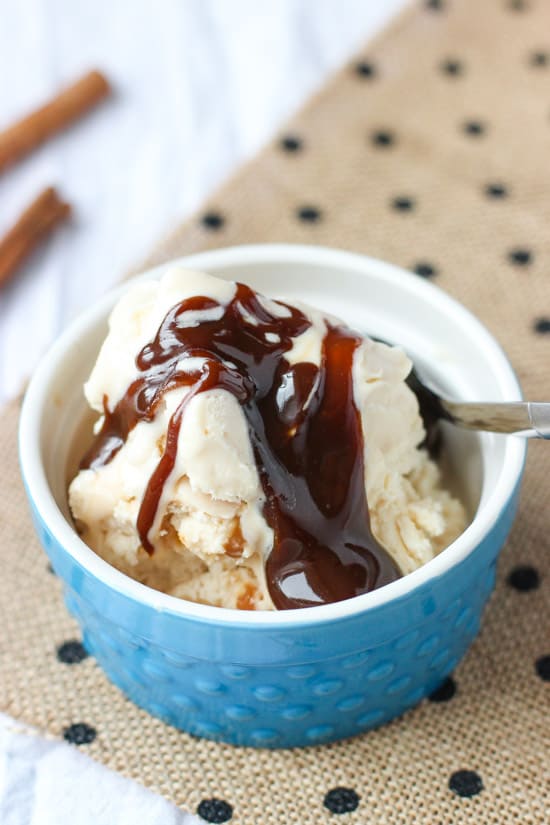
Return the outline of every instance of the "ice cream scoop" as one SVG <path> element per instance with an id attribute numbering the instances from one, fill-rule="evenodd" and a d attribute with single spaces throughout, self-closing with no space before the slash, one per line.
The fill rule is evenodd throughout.
<path id="1" fill-rule="evenodd" d="M 93 441 L 70 488 L 70 505 L 86 541 L 100 554 L 138 579 L 181 597 L 227 606 L 291 608 L 340 601 L 385 585 L 432 557 L 461 530 L 465 522 L 463 508 L 440 486 L 437 467 L 418 446 L 425 436 L 416 398 L 404 382 L 412 365 L 401 350 L 380 344 L 351 330 L 341 320 L 306 306 L 267 299 L 246 286 L 175 268 L 160 280 L 139 284 L 121 300 L 111 315 L 109 332 L 85 389 L 89 404 L 101 414 Z"/>

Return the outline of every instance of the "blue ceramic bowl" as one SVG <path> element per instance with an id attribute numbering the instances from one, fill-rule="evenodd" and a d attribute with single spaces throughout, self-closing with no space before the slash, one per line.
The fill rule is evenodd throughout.
<path id="1" fill-rule="evenodd" d="M 84 641 L 109 678 L 136 703 L 172 724 L 197 735 L 241 745 L 281 747 L 310 745 L 351 736 L 402 714 L 438 686 L 462 658 L 479 629 L 483 610 L 494 586 L 496 561 L 514 517 L 525 454 L 525 442 L 510 437 L 461 433 L 450 428 L 446 433 L 448 471 L 470 509 L 472 520 L 463 534 L 444 552 L 417 571 L 377 591 L 341 603 L 293 611 L 250 613 L 192 604 L 155 591 L 128 578 L 95 555 L 77 536 L 70 519 L 65 493 L 86 418 L 82 388 L 106 331 L 106 317 L 122 290 L 114 291 L 72 324 L 39 366 L 25 396 L 20 428 L 20 450 L 22 471 L 38 535 L 65 589 L 66 605 L 81 625 Z M 506 357 L 488 331 L 461 306 L 434 286 L 388 264 L 345 252 L 312 247 L 275 245 L 240 247 L 196 255 L 183 261 L 188 266 L 247 283 L 270 295 L 299 298 L 337 314 L 356 327 L 401 344 L 448 393 L 473 400 L 520 400 L 520 389 Z M 140 277 L 159 277 L 161 268 Z"/>

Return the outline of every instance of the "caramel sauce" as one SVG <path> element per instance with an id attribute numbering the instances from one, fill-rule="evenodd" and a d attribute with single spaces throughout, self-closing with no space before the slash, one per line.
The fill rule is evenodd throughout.
<path id="1" fill-rule="evenodd" d="M 242 556 L 245 544 L 245 540 L 241 530 L 240 520 L 236 518 L 234 521 L 234 525 L 228 540 L 224 543 L 224 551 L 229 557 L 238 558 Z"/>
<path id="2" fill-rule="evenodd" d="M 247 583 L 237 598 L 236 607 L 241 610 L 256 610 L 256 599 L 258 594 L 255 586 L 251 583 Z"/>
<path id="3" fill-rule="evenodd" d="M 147 485 L 136 523 L 143 547 L 150 555 L 154 550 L 149 537 L 165 485 L 175 465 L 179 433 L 186 407 L 193 397 L 210 389 L 224 389 L 235 397 L 243 409 L 265 498 L 264 517 L 274 532 L 274 543 L 266 567 L 269 591 L 275 606 L 280 609 L 303 607 L 343 600 L 377 588 L 401 576 L 399 569 L 371 533 L 365 486 L 363 436 L 360 417 L 354 403 L 352 370 L 354 353 L 361 342 L 361 336 L 342 326 L 326 325 L 320 366 L 304 362 L 291 365 L 285 358 L 295 338 L 311 327 L 308 318 L 296 308 L 284 304 L 284 318 L 272 312 L 251 288 L 238 283 L 234 297 L 226 306 L 206 297 L 194 297 L 180 302 L 167 313 L 153 341 L 147 344 L 136 357 L 138 376 L 112 411 L 104 398 L 104 421 L 96 439 L 81 463 L 81 468 L 98 468 L 112 460 L 139 421 L 152 421 L 166 392 L 182 386 L 189 389 L 169 421 L 163 453 Z"/>

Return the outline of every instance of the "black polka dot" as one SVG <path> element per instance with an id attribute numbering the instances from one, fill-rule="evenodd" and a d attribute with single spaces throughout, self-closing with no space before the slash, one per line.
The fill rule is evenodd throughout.
<path id="1" fill-rule="evenodd" d="M 320 210 L 313 206 L 307 205 L 299 208 L 296 213 L 299 220 L 303 222 L 310 223 L 316 223 L 320 221 L 322 216 Z"/>
<path id="2" fill-rule="evenodd" d="M 342 814 L 352 812 L 358 807 L 360 799 L 359 795 L 352 789 L 344 787 L 336 787 L 328 792 L 324 798 L 323 804 L 331 813 L 338 814 Z"/>
<path id="3" fill-rule="evenodd" d="M 537 659 L 535 664 L 535 668 L 538 675 L 543 681 L 550 682 L 550 655 L 546 655 Z"/>
<path id="4" fill-rule="evenodd" d="M 378 130 L 371 135 L 371 141 L 376 147 L 385 148 L 391 147 L 395 144 L 396 140 L 394 135 L 391 131 L 385 130 Z"/>
<path id="5" fill-rule="evenodd" d="M 462 128 L 465 134 L 469 136 L 476 137 L 480 137 L 485 133 L 486 129 L 485 125 L 481 121 L 475 120 L 471 120 L 464 122 Z"/>
<path id="6" fill-rule="evenodd" d="M 413 198 L 406 196 L 399 196 L 392 199 L 391 204 L 392 208 L 396 210 L 405 212 L 414 210 L 415 205 L 415 201 Z"/>
<path id="7" fill-rule="evenodd" d="M 95 729 L 86 723 L 74 723 L 64 729 L 63 734 L 64 739 L 71 744 L 78 745 L 91 744 L 95 739 L 97 734 Z"/>
<path id="8" fill-rule="evenodd" d="M 48 563 L 47 568 L 48 572 L 53 575 L 57 575 L 55 573 L 55 571 L 51 563 Z"/>
<path id="9" fill-rule="evenodd" d="M 540 68 L 548 66 L 550 63 L 550 56 L 548 52 L 540 51 L 532 53 L 529 59 L 530 64 L 534 67 Z"/>
<path id="10" fill-rule="evenodd" d="M 220 230 L 224 226 L 225 220 L 223 216 L 220 213 L 212 211 L 204 214 L 201 219 L 201 222 L 204 227 L 210 230 Z"/>
<path id="11" fill-rule="evenodd" d="M 510 10 L 515 11 L 525 11 L 529 8 L 528 3 L 524 0 L 510 0 L 508 6 Z"/>
<path id="12" fill-rule="evenodd" d="M 532 254 L 528 249 L 519 247 L 511 250 L 508 254 L 508 258 L 509 262 L 517 266 L 526 266 L 530 264 L 532 260 Z"/>
<path id="13" fill-rule="evenodd" d="M 440 686 L 429 695 L 429 700 L 438 703 L 446 702 L 453 698 L 457 689 L 456 683 L 452 677 L 448 677 Z"/>
<path id="14" fill-rule="evenodd" d="M 463 74 L 464 69 L 463 64 L 459 61 L 455 59 L 447 59 L 441 63 L 440 68 L 443 73 L 447 75 L 452 77 L 456 77 Z"/>
<path id="15" fill-rule="evenodd" d="M 444 0 L 425 0 L 425 5 L 427 9 L 435 11 L 440 11 L 444 9 L 445 5 Z"/>
<path id="16" fill-rule="evenodd" d="M 375 65 L 369 61 L 363 60 L 356 63 L 354 69 L 356 74 L 360 77 L 366 79 L 372 79 L 376 76 L 377 72 Z"/>
<path id="17" fill-rule="evenodd" d="M 302 139 L 295 135 L 286 135 L 281 138 L 280 143 L 280 147 L 285 151 L 291 153 L 297 153 L 303 149 L 303 143 Z"/>
<path id="18" fill-rule="evenodd" d="M 518 565 L 511 570 L 507 578 L 508 584 L 513 588 L 519 591 L 526 592 L 538 588 L 540 581 L 539 573 L 533 566 L 527 565 Z"/>
<path id="19" fill-rule="evenodd" d="M 469 770 L 458 770 L 452 774 L 449 780 L 449 789 L 461 797 L 471 797 L 480 793 L 483 789 L 483 783 L 481 778 L 475 771 Z"/>
<path id="20" fill-rule="evenodd" d="M 437 269 L 434 265 L 428 262 L 424 261 L 418 261 L 413 267 L 413 272 L 418 275 L 425 278 L 432 278 L 438 274 Z"/>
<path id="21" fill-rule="evenodd" d="M 501 199 L 508 197 L 508 191 L 507 187 L 503 184 L 498 182 L 493 182 L 486 185 L 484 191 L 488 198 Z"/>
<path id="22" fill-rule="evenodd" d="M 57 657 L 60 662 L 67 664 L 76 664 L 81 662 L 89 655 L 81 642 L 77 640 L 69 640 L 61 644 L 57 649 Z"/>
<path id="23" fill-rule="evenodd" d="M 540 334 L 546 334 L 550 333 L 550 317 L 542 317 L 537 319 L 534 323 L 533 327 L 536 332 Z"/>
<path id="24" fill-rule="evenodd" d="M 201 800 L 197 808 L 197 814 L 205 821 L 209 823 L 224 823 L 229 821 L 232 817 L 233 813 L 233 809 L 230 804 L 223 800 L 215 798 Z"/>

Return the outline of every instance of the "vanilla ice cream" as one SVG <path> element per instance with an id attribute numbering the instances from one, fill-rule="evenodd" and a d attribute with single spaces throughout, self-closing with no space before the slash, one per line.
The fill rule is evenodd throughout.
<path id="1" fill-rule="evenodd" d="M 150 586 L 184 599 L 225 607 L 251 609 L 298 606 L 346 597 L 341 595 L 323 596 L 325 584 L 316 583 L 315 558 L 319 557 L 319 569 L 349 569 L 348 550 L 367 558 L 372 583 L 386 565 L 395 565 L 396 575 L 409 573 L 436 555 L 465 528 L 465 514 L 461 503 L 442 488 L 438 467 L 420 447 L 425 435 L 416 397 L 404 382 L 412 367 L 404 352 L 350 332 L 338 319 L 301 304 L 290 305 L 260 297 L 247 288 L 175 266 L 159 280 L 144 280 L 131 287 L 114 308 L 109 321 L 109 330 L 84 391 L 89 404 L 99 415 L 95 428 L 96 440 L 69 488 L 70 507 L 82 538 L 99 555 L 125 573 Z M 331 527 L 345 524 L 351 538 L 338 549 L 330 543 Z M 360 479 L 365 508 L 338 474 Z M 352 594 L 384 583 L 381 578 L 368 587 L 360 563 Z M 360 456 L 353 455 L 354 413 L 358 419 Z M 285 555 L 285 577 L 272 576 L 279 554 Z M 361 517 L 365 522 L 365 549 L 357 536 Z M 303 596 L 304 584 L 317 593 L 311 602 Z M 351 386 L 352 397 L 346 409 L 341 394 Z M 350 377 L 345 385 L 345 358 L 349 358 Z M 302 588 L 299 600 L 292 605 L 296 586 Z M 319 539 L 322 524 L 327 525 L 326 538 Z M 330 480 L 334 471 L 334 502 Z"/>

